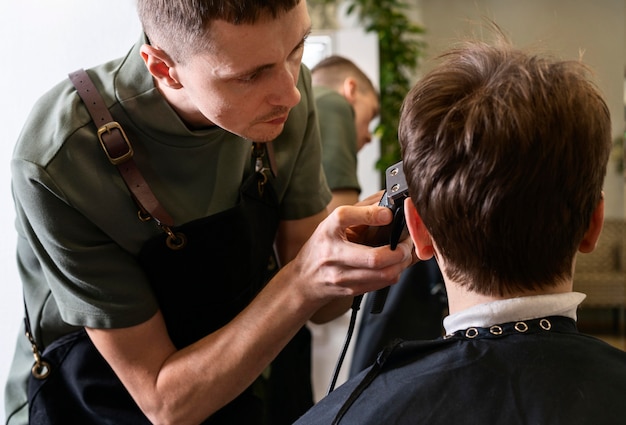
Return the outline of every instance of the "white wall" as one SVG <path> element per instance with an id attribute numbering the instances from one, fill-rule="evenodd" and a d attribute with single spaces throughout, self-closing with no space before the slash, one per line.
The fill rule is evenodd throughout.
<path id="1" fill-rule="evenodd" d="M 1 104 L 0 109 L 0 215 L 3 231 L 0 247 L 0 266 L 3 276 L 0 282 L 0 393 L 0 418 L 4 421 L 4 385 L 12 357 L 15 340 L 18 336 L 18 327 L 23 316 L 21 288 L 15 265 L 15 248 L 14 213 L 10 191 L 10 176 L 9 163 L 14 145 L 26 116 L 35 100 L 45 91 L 76 69 L 89 67 L 124 54 L 139 36 L 140 26 L 136 17 L 133 0 L 22 0 L 18 1 L 0 0 L 0 51 L 2 58 L 0 81 Z"/>

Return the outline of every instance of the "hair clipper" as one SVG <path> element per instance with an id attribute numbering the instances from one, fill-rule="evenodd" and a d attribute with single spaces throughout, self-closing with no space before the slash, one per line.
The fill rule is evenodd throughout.
<path id="1" fill-rule="evenodd" d="M 379 202 L 379 206 L 384 206 L 392 210 L 393 216 L 392 222 L 385 226 L 377 227 L 369 227 L 367 237 L 367 244 L 371 246 L 381 246 L 389 244 L 391 250 L 395 250 L 399 241 L 402 240 L 408 236 L 404 212 L 404 201 L 408 196 L 408 189 L 401 161 L 386 169 L 385 176 L 386 184 L 385 191 Z M 372 296 L 374 297 L 372 307 L 370 312 L 376 314 L 381 312 L 383 308 L 389 291 L 389 287 L 385 287 L 375 292 Z"/>

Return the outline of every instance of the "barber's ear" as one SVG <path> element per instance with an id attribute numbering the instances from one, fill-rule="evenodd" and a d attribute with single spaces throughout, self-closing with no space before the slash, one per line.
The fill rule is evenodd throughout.
<path id="1" fill-rule="evenodd" d="M 159 83 L 171 88 L 176 89 L 181 88 L 182 84 L 177 80 L 174 68 L 175 63 L 164 51 L 157 47 L 145 43 L 140 49 L 141 55 L 150 73 Z"/>
<path id="2" fill-rule="evenodd" d="M 601 199 L 592 215 L 589 226 L 578 248 L 581 253 L 588 253 L 593 251 L 596 246 L 602 230 L 604 218 L 604 192 Z"/>
<path id="3" fill-rule="evenodd" d="M 355 79 L 351 77 L 347 77 L 344 81 L 342 87 L 342 92 L 343 96 L 347 99 L 349 103 L 353 105 L 356 99 L 357 83 Z"/>
<path id="4" fill-rule="evenodd" d="M 425 261 L 433 257 L 434 253 L 434 249 L 431 237 L 413 203 L 410 198 L 406 198 L 404 202 L 404 210 L 407 227 L 414 244 L 416 253 L 419 259 Z"/>

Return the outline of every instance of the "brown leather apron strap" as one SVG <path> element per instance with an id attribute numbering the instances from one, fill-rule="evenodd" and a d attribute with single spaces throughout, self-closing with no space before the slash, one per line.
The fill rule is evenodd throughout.
<path id="1" fill-rule="evenodd" d="M 98 91 L 85 70 L 80 69 L 68 75 L 70 79 L 87 108 L 97 128 L 98 138 L 110 162 L 117 167 L 129 190 L 142 211 L 154 218 L 159 225 L 174 226 L 174 221 L 155 196 L 140 172 L 133 159 L 133 148 L 120 124 L 114 120 Z"/>

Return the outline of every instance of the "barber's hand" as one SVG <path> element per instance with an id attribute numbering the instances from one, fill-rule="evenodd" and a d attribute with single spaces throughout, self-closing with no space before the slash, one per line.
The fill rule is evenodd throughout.
<path id="1" fill-rule="evenodd" d="M 413 248 L 410 238 L 398 244 L 397 248 L 393 251 L 387 246 L 375 248 L 355 242 L 360 237 L 360 231 L 370 226 L 382 226 L 391 222 L 392 214 L 388 208 L 376 206 L 344 206 L 338 208 L 326 219 L 321 223 L 293 261 L 289 264 L 289 268 L 294 267 L 299 277 L 297 281 L 304 296 L 310 301 L 316 300 L 322 305 L 335 298 L 359 295 L 396 283 L 402 271 L 411 264 Z"/>
<path id="2" fill-rule="evenodd" d="M 371 227 L 368 225 L 355 225 L 346 230 L 346 237 L 351 241 L 357 243 L 368 245 L 373 245 L 368 242 L 368 229 Z M 368 196 L 354 205 L 356 206 L 378 206 L 383 195 L 385 191 L 381 190 Z"/>

